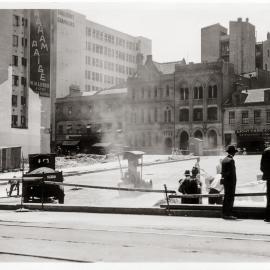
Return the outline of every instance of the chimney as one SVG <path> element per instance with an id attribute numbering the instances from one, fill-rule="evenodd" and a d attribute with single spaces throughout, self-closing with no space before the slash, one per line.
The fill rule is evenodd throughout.
<path id="1" fill-rule="evenodd" d="M 147 61 L 152 61 L 152 55 L 147 55 Z"/>
<path id="2" fill-rule="evenodd" d="M 246 18 L 246 22 L 249 22 L 249 18 Z"/>
<path id="3" fill-rule="evenodd" d="M 240 16 L 237 20 L 238 22 L 242 22 L 242 18 Z"/>
<path id="4" fill-rule="evenodd" d="M 268 32 L 267 35 L 267 40 L 270 40 L 270 32 Z"/>

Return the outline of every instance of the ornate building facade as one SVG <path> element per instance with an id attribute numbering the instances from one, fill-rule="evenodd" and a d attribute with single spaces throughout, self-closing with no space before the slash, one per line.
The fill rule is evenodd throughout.
<path id="1" fill-rule="evenodd" d="M 232 64 L 223 61 L 219 62 L 201 64 L 186 64 L 184 60 L 177 62 L 160 64 L 153 61 L 151 56 L 148 56 L 145 65 L 139 65 L 137 73 L 133 77 L 128 79 L 128 90 L 126 112 L 126 139 L 129 146 L 135 149 L 141 149 L 148 152 L 165 153 L 171 152 L 173 148 L 188 152 L 193 138 L 200 138 L 203 142 L 204 151 L 215 151 L 223 146 L 223 121 L 222 104 L 231 94 L 234 82 L 236 78 Z"/>

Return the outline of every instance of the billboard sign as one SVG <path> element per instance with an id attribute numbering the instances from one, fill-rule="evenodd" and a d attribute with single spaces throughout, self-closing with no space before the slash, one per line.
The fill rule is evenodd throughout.
<path id="1" fill-rule="evenodd" d="M 50 10 L 36 10 L 34 9 L 30 11 L 30 20 L 31 24 L 30 29 L 30 86 L 33 91 L 39 93 L 40 96 L 50 97 L 50 20 Z"/>

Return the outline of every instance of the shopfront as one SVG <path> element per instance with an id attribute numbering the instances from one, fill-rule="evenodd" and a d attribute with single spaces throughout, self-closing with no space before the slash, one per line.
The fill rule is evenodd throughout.
<path id="1" fill-rule="evenodd" d="M 241 149 L 245 148 L 248 154 L 249 153 L 260 153 L 264 150 L 265 144 L 266 142 L 270 142 L 270 129 L 260 129 L 262 130 L 256 129 L 246 129 L 244 130 L 237 130 L 235 131 L 237 140 L 237 147 L 241 148 Z"/>

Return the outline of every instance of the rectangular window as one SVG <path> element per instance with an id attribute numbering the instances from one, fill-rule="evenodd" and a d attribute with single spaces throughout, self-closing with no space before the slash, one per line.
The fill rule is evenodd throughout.
<path id="1" fill-rule="evenodd" d="M 26 97 L 22 96 L 21 97 L 21 105 L 26 105 Z"/>
<path id="2" fill-rule="evenodd" d="M 13 107 L 17 107 L 17 96 L 16 95 L 12 95 L 12 105 Z"/>
<path id="3" fill-rule="evenodd" d="M 26 27 L 27 27 L 28 23 L 28 20 L 26 18 L 22 18 L 22 25 Z"/>
<path id="4" fill-rule="evenodd" d="M 23 57 L 21 59 L 22 66 L 26 67 L 27 65 L 27 59 Z"/>
<path id="5" fill-rule="evenodd" d="M 21 116 L 21 126 L 24 127 L 26 126 L 26 120 L 25 116 Z"/>
<path id="6" fill-rule="evenodd" d="M 12 55 L 12 65 L 14 66 L 18 66 L 18 56 L 14 55 Z"/>
<path id="7" fill-rule="evenodd" d="M 248 112 L 249 111 L 243 111 L 242 114 L 242 124 L 248 124 L 249 123 Z"/>
<path id="8" fill-rule="evenodd" d="M 26 78 L 25 77 L 21 77 L 21 84 L 22 86 L 26 86 Z"/>
<path id="9" fill-rule="evenodd" d="M 230 111 L 229 114 L 229 124 L 235 124 L 235 112 L 234 111 Z"/>
<path id="10" fill-rule="evenodd" d="M 18 86 L 19 77 L 15 75 L 12 75 L 12 80 L 13 86 Z"/>
<path id="11" fill-rule="evenodd" d="M 18 36 L 17 35 L 13 35 L 13 45 L 14 47 L 18 47 Z"/>
<path id="12" fill-rule="evenodd" d="M 18 125 L 18 116 L 16 115 L 12 115 L 12 127 L 17 127 Z"/>
<path id="13" fill-rule="evenodd" d="M 193 112 L 193 120 L 196 121 L 203 121 L 203 109 L 199 108 L 195 108 Z"/>
<path id="14" fill-rule="evenodd" d="M 254 110 L 254 124 L 260 124 L 261 122 L 261 111 L 259 110 Z"/>
<path id="15" fill-rule="evenodd" d="M 266 111 L 266 123 L 268 123 L 269 125 L 270 121 L 270 111 Z"/>
<path id="16" fill-rule="evenodd" d="M 154 110 L 154 122 L 157 122 L 158 120 L 158 111 L 156 107 Z"/>
<path id="17" fill-rule="evenodd" d="M 13 26 L 19 26 L 19 16 L 15 15 L 13 15 Z"/>

